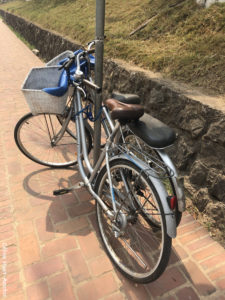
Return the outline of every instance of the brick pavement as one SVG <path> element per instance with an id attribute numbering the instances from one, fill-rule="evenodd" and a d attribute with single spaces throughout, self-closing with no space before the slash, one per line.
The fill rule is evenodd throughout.
<path id="1" fill-rule="evenodd" d="M 41 300 L 100 299 L 109 300 L 132 299 L 165 299 L 169 300 L 180 299 L 212 299 L 225 300 L 225 251 L 219 244 L 212 240 L 207 232 L 186 212 L 178 231 L 178 237 L 174 242 L 170 263 L 164 274 L 156 281 L 147 285 L 135 285 L 122 277 L 112 266 L 109 260 L 103 251 L 97 237 L 94 210 L 94 203 L 87 191 L 81 190 L 55 199 L 52 195 L 52 190 L 59 188 L 60 182 L 70 184 L 79 181 L 79 176 L 76 169 L 54 170 L 40 166 L 30 161 L 19 152 L 13 140 L 13 130 L 18 119 L 29 110 L 20 91 L 20 87 L 30 67 L 42 65 L 41 61 L 0 21 L 0 90 L 1 94 L 0 117 L 1 122 L 0 145 L 0 207 L 1 273 L 0 289 L 2 299 L 5 292 L 6 300 Z"/>

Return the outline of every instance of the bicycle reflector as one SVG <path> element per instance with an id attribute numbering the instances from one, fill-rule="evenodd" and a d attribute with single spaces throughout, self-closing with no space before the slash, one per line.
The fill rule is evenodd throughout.
<path id="1" fill-rule="evenodd" d="M 171 209 L 172 210 L 174 210 L 176 206 L 177 202 L 177 197 L 175 196 L 168 196 L 167 199 L 169 206 Z"/>

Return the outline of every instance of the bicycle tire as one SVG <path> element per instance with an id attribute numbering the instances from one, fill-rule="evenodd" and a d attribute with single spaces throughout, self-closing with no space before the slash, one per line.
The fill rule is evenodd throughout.
<path id="1" fill-rule="evenodd" d="M 70 133 L 66 130 L 59 142 L 55 146 L 51 144 L 51 139 L 49 135 L 54 136 L 54 132 L 58 132 L 62 126 L 58 119 L 60 115 L 50 114 L 44 114 L 32 115 L 32 113 L 28 113 L 21 118 L 17 123 L 14 130 L 14 137 L 16 144 L 21 152 L 30 159 L 35 162 L 42 165 L 57 168 L 69 167 L 77 163 L 76 153 L 77 153 L 76 149 L 75 126 L 74 122 L 70 122 L 67 127 L 71 126 Z M 92 145 L 92 140 L 91 135 L 87 128 L 85 128 L 87 145 L 88 152 L 90 152 Z M 74 132 L 73 136 L 72 137 L 71 132 Z M 61 121 L 62 119 L 61 115 L 60 117 Z"/>
<path id="2" fill-rule="evenodd" d="M 167 235 L 165 215 L 163 209 L 159 196 L 149 177 L 146 176 L 137 165 L 125 159 L 116 159 L 110 162 L 110 171 L 112 178 L 115 191 L 119 190 L 115 199 L 116 205 L 120 207 L 120 212 L 126 214 L 129 220 L 123 234 L 117 238 L 115 237 L 112 224 L 100 205 L 96 201 L 96 209 L 97 221 L 101 239 L 107 254 L 118 270 L 126 277 L 138 283 L 148 283 L 154 281 L 164 272 L 169 260 L 171 248 L 171 238 Z M 136 207 L 136 202 L 129 203 L 127 195 L 121 196 L 122 191 L 124 192 L 122 181 L 118 178 L 118 174 L 122 169 L 126 174 L 126 181 L 129 178 L 131 184 L 134 188 L 132 192 L 133 197 L 140 197 L 141 193 L 149 194 L 151 198 L 146 202 L 151 213 L 152 204 L 154 201 L 155 211 L 160 215 L 151 214 L 160 221 L 161 226 L 152 226 L 150 222 L 146 221 L 142 213 L 133 210 L 133 203 Z M 95 191 L 111 210 L 113 205 L 109 202 L 109 190 L 106 166 L 101 169 L 95 184 Z M 140 190 L 140 184 L 137 188 L 137 178 L 139 185 L 140 181 L 145 189 Z M 117 228 L 123 223 L 119 219 L 116 224 Z M 145 202 L 146 200 L 143 196 Z"/>
<path id="3" fill-rule="evenodd" d="M 164 184 L 168 192 L 168 194 L 171 194 L 176 196 L 176 192 L 172 179 L 168 176 L 167 180 L 166 178 Z M 142 146 L 146 148 L 147 146 L 148 150 L 146 151 L 151 152 L 152 157 L 156 156 L 157 159 L 161 161 L 163 161 L 162 160 L 156 149 L 152 148 L 140 139 L 139 137 L 135 136 L 135 140 L 136 139 L 138 138 L 143 145 Z M 175 213 L 176 222 L 176 226 L 178 227 L 181 221 L 182 217 L 182 211 L 181 213 L 178 209 L 178 204 L 176 204 Z M 123 130 L 123 134 L 125 141 L 129 143 L 129 138 L 135 135 L 129 130 L 125 130 L 124 132 Z M 121 134 L 118 138 L 118 143 L 123 143 L 122 136 Z M 134 145 L 135 141 L 132 140 L 132 145 Z M 139 145 L 136 146 L 139 147 Z"/>

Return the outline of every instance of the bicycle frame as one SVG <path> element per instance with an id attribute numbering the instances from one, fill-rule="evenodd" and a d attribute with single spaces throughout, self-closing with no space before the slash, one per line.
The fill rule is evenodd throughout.
<path id="1" fill-rule="evenodd" d="M 86 99 L 86 94 L 82 87 L 82 83 L 99 92 L 100 90 L 98 86 L 94 84 L 90 76 L 89 80 L 86 80 L 83 73 L 80 69 L 80 60 L 83 54 L 84 53 L 80 53 L 76 56 L 77 64 L 77 69 L 74 76 L 75 81 L 68 80 L 73 89 L 71 106 L 71 110 L 74 115 L 76 127 L 77 158 L 78 166 L 83 182 L 70 188 L 69 190 L 80 188 L 82 186 L 86 186 L 91 194 L 106 213 L 109 218 L 113 221 L 117 219 L 118 213 L 122 217 L 124 225 L 128 222 L 126 216 L 117 209 L 117 204 L 115 195 L 120 196 L 112 181 L 109 162 L 113 159 L 118 158 L 129 161 L 137 165 L 140 170 L 140 175 L 143 171 L 152 182 L 160 198 L 164 210 L 167 227 L 167 234 L 172 238 L 176 236 L 176 223 L 174 213 L 170 208 L 167 199 L 168 195 L 166 190 L 159 177 L 158 179 L 156 173 L 154 176 L 154 170 L 151 174 L 147 171 L 149 170 L 149 165 L 135 156 L 135 155 L 126 148 L 118 154 L 118 150 L 109 157 L 109 152 L 116 149 L 116 135 L 120 129 L 120 125 L 119 121 L 115 121 L 115 125 L 111 119 L 106 108 L 107 107 L 102 107 L 100 112 L 96 115 L 99 117 L 105 116 L 102 120 L 107 137 L 106 143 L 101 153 L 99 158 L 94 167 L 92 167 L 88 154 L 86 143 L 85 125 L 83 115 L 86 109 L 82 107 L 82 93 Z M 113 209 L 111 210 L 98 195 L 94 192 L 94 186 L 96 179 L 104 161 L 105 161 L 109 187 Z M 131 202 L 132 206 L 132 195 L 130 195 L 129 184 L 121 169 L 121 177 L 124 184 L 125 190 L 127 193 L 127 197 Z M 67 68 L 69 68 L 71 61 L 67 64 Z"/>
<path id="2" fill-rule="evenodd" d="M 82 110 L 81 98 L 81 94 L 78 86 L 76 89 L 76 96 L 74 92 L 73 104 L 75 109 L 76 123 L 77 140 L 78 154 L 78 164 L 79 170 L 85 186 L 87 186 L 89 191 L 100 204 L 106 212 L 111 219 L 114 215 L 110 212 L 108 208 L 98 195 L 93 191 L 93 184 L 100 167 L 105 159 L 107 164 L 108 162 L 107 149 L 112 145 L 114 137 L 119 129 L 119 123 L 114 127 L 112 123 L 111 124 L 112 128 L 112 132 L 109 139 L 108 139 L 104 148 L 94 168 L 92 168 L 88 155 L 87 151 L 84 124 L 83 116 L 81 112 Z M 88 174 L 86 174 L 82 158 L 83 158 L 88 170 L 90 176 L 88 179 Z"/>
<path id="3" fill-rule="evenodd" d="M 76 118 L 77 148 L 78 146 L 78 165 L 81 176 L 83 180 L 83 184 L 87 187 L 89 191 L 98 202 L 107 214 L 110 219 L 113 220 L 117 214 L 117 209 L 116 205 L 115 196 L 116 191 L 114 191 L 113 184 L 111 178 L 109 163 L 110 159 L 108 153 L 114 143 L 114 140 L 116 135 L 120 129 L 120 123 L 118 122 L 114 125 L 108 113 L 106 108 L 103 107 L 103 113 L 106 120 L 108 121 L 109 127 L 105 124 L 107 128 L 105 133 L 109 133 L 106 143 L 98 160 L 94 168 L 91 165 L 88 155 L 86 143 L 84 119 L 83 120 L 82 99 L 81 94 L 82 90 L 79 86 L 75 88 L 74 95 L 73 99 L 74 111 Z M 108 180 L 109 186 L 112 202 L 113 212 L 109 210 L 109 209 L 100 197 L 94 192 L 93 187 L 97 176 L 102 164 L 105 160 L 108 176 Z M 165 213 L 166 220 L 167 226 L 167 234 L 174 238 L 176 235 L 176 224 L 174 214 L 172 210 L 169 207 L 167 200 L 167 193 L 161 181 L 157 178 L 151 178 L 152 181 L 160 197 Z M 137 165 L 145 172 L 149 168 L 144 162 L 137 158 L 126 153 L 127 154 L 117 155 L 112 159 L 121 158 L 126 159 L 131 161 Z M 87 173 L 83 164 L 83 160 L 88 170 Z M 123 179 L 126 188 L 126 178 Z M 146 175 L 150 176 L 149 174 Z"/>

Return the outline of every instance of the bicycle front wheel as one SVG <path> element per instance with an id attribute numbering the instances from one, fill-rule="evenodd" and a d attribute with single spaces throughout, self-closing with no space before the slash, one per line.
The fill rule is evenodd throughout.
<path id="1" fill-rule="evenodd" d="M 110 173 L 113 184 L 114 195 L 116 207 L 118 211 L 114 220 L 110 220 L 105 212 L 98 203 L 96 205 L 97 219 L 101 238 L 107 253 L 114 264 L 127 278 L 139 283 L 147 283 L 155 280 L 162 274 L 166 267 L 170 256 L 171 244 L 171 239 L 167 234 L 165 216 L 159 196 L 148 176 L 145 175 L 138 166 L 127 160 L 123 159 L 116 159 L 110 163 Z M 106 167 L 101 170 L 96 181 L 95 189 L 100 198 L 104 201 L 111 211 L 112 207 L 111 195 L 109 189 L 109 182 Z"/>
<path id="2" fill-rule="evenodd" d="M 53 114 L 39 114 L 34 116 L 30 113 L 28 113 L 19 120 L 15 128 L 14 133 L 15 142 L 22 153 L 35 162 L 47 166 L 58 168 L 71 166 L 77 163 L 77 146 L 75 125 L 73 121 L 70 121 L 60 140 L 56 144 L 54 139 L 61 129 L 63 124 L 62 116 Z M 92 140 L 90 132 L 86 129 L 86 139 L 88 152 L 91 150 Z"/>

